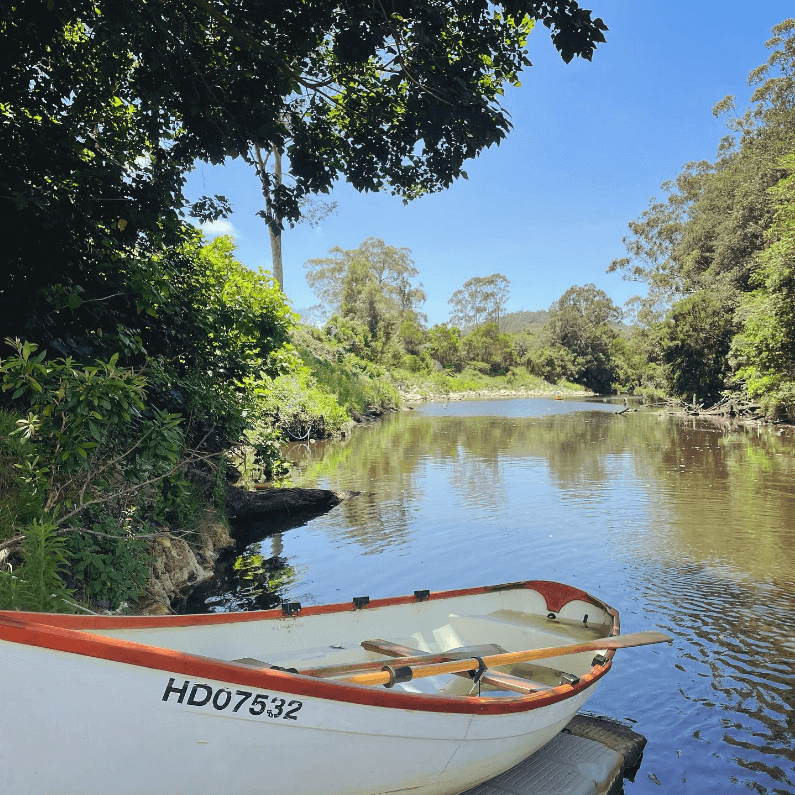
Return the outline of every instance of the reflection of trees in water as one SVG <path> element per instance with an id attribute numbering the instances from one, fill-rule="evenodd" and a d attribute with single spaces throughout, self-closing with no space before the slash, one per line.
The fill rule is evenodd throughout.
<path id="1" fill-rule="evenodd" d="M 195 587 L 179 612 L 229 612 L 276 608 L 284 599 L 284 591 L 295 583 L 299 572 L 278 554 L 266 558 L 263 553 L 270 547 L 272 552 L 280 547 L 280 533 L 259 543 L 250 545 L 241 553 L 217 564 L 214 578 Z"/>
<path id="2" fill-rule="evenodd" d="M 421 501 L 428 465 L 436 465 L 463 503 L 489 507 L 504 505 L 513 474 L 508 474 L 509 466 L 525 467 L 522 476 L 527 478 L 527 462 L 537 462 L 565 498 L 602 491 L 619 502 L 624 489 L 643 489 L 658 504 L 651 509 L 656 521 L 670 522 L 680 549 L 700 549 L 706 556 L 713 555 L 717 540 L 744 552 L 751 539 L 758 538 L 756 556 L 774 567 L 778 559 L 795 560 L 795 533 L 792 528 L 795 503 L 792 488 L 795 465 L 791 438 L 777 436 L 774 430 L 721 427 L 698 419 L 643 413 L 620 415 L 599 410 L 537 417 L 423 417 L 404 412 L 357 431 L 345 442 L 312 446 L 302 462 L 304 484 L 365 492 L 347 501 L 328 518 L 335 536 L 351 539 L 374 551 L 405 542 L 412 531 L 414 506 Z M 739 526 L 743 531 L 726 535 L 729 526 Z"/>
<path id="3" fill-rule="evenodd" d="M 342 511 L 334 517 L 329 517 L 329 524 L 333 529 L 335 537 L 347 540 L 354 540 L 367 550 L 366 554 L 376 554 L 388 547 L 400 546 L 406 543 L 412 534 L 410 530 L 414 525 L 412 517 L 416 512 L 417 491 L 407 482 L 406 489 L 399 494 L 393 493 L 385 499 L 383 494 L 363 493 L 347 500 L 340 506 Z"/>
<path id="4" fill-rule="evenodd" d="M 359 428 L 353 437 L 340 442 L 288 448 L 288 458 L 298 464 L 295 480 L 300 483 L 338 490 L 353 490 L 361 493 L 346 500 L 325 518 L 325 525 L 336 538 L 355 541 L 371 553 L 378 553 L 387 547 L 402 545 L 410 538 L 416 506 L 422 496 L 422 489 L 416 479 L 417 457 L 428 445 L 433 430 L 421 425 L 400 423 L 401 415 L 393 415 L 380 422 Z M 375 484 L 374 492 L 370 484 Z"/>
<path id="5" fill-rule="evenodd" d="M 358 429 L 353 438 L 337 444 L 292 446 L 287 457 L 299 463 L 300 483 L 339 489 L 354 489 L 364 493 L 343 503 L 335 518 L 328 517 L 336 535 L 355 540 L 375 552 L 387 545 L 404 543 L 411 531 L 414 506 L 421 500 L 423 477 L 429 465 L 440 465 L 453 491 L 465 502 L 478 507 L 497 508 L 505 504 L 507 497 L 505 465 L 530 459 L 543 460 L 551 472 L 553 481 L 570 489 L 580 484 L 590 487 L 609 476 L 603 457 L 611 448 L 607 438 L 613 422 L 622 422 L 611 413 L 587 412 L 545 417 L 416 417 L 408 413 L 395 415 L 378 424 Z M 368 491 L 369 483 L 377 483 L 377 494 Z"/>
<path id="6" fill-rule="evenodd" d="M 457 422 L 454 441 L 458 448 L 466 452 L 466 459 L 477 462 L 482 481 L 493 493 L 497 504 L 504 502 L 505 486 L 505 465 L 508 460 L 523 466 L 532 461 L 543 464 L 550 482 L 568 494 L 584 489 L 590 490 L 616 476 L 607 457 L 623 450 L 623 436 L 626 429 L 619 424 L 623 419 L 608 412 L 581 412 L 581 413 L 525 418 L 476 418 L 475 424 L 463 418 Z M 469 489 L 476 487 L 476 480 L 470 477 L 462 482 Z"/>
<path id="7" fill-rule="evenodd" d="M 496 508 L 505 504 L 506 498 L 505 482 L 501 470 L 499 459 L 488 459 L 467 455 L 460 457 L 459 461 L 455 463 L 448 476 L 451 485 L 463 503 L 471 505 L 473 509 Z"/>
<path id="8" fill-rule="evenodd" d="M 792 439 L 778 437 L 773 428 L 721 427 L 704 419 L 639 415 L 627 425 L 627 460 L 633 474 L 636 488 L 643 490 L 654 532 L 644 536 L 644 550 L 647 555 L 662 555 L 676 563 L 684 561 L 727 561 L 732 567 L 763 577 L 795 568 L 795 495 L 792 488 L 795 472 Z"/>
<path id="9" fill-rule="evenodd" d="M 680 421 L 671 433 L 672 442 L 663 455 L 657 474 L 667 487 L 662 493 L 669 506 L 677 550 L 697 559 L 730 561 L 733 566 L 761 577 L 778 576 L 795 568 L 795 494 L 793 488 L 795 461 L 791 440 L 780 439 L 771 428 L 739 428 L 731 432 L 704 425 L 693 427 L 692 421 Z"/>

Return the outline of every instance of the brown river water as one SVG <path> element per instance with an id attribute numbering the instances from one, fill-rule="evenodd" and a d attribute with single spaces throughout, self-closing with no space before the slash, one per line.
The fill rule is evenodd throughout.
<path id="1" fill-rule="evenodd" d="M 630 722 L 648 741 L 643 763 L 627 793 L 795 793 L 795 431 L 785 428 L 732 426 L 641 409 L 619 414 L 624 405 L 610 401 L 532 398 L 425 404 L 358 428 L 344 441 L 291 446 L 292 485 L 361 491 L 326 514 L 302 523 L 261 523 L 247 526 L 247 542 L 188 600 L 185 611 L 243 610 L 274 606 L 285 599 L 314 604 L 399 595 L 426 588 L 437 590 L 531 579 L 551 579 L 582 587 L 619 609 L 624 633 L 657 628 L 673 636 L 673 644 L 618 651 L 613 669 L 588 705 L 588 710 Z"/>

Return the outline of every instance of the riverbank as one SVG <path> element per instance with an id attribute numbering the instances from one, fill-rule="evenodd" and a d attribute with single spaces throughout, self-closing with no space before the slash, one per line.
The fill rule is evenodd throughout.
<path id="1" fill-rule="evenodd" d="M 268 488 L 251 491 L 226 484 L 226 516 L 222 516 L 216 508 L 207 507 L 200 516 L 196 528 L 189 538 L 170 534 L 155 538 L 151 548 L 152 563 L 150 567 L 145 596 L 132 612 L 154 615 L 174 612 L 172 605 L 196 585 L 213 576 L 218 557 L 238 545 L 240 539 L 233 524 L 234 520 L 279 520 L 286 516 L 313 516 L 327 511 L 354 494 L 323 489 L 289 488 Z"/>
<path id="2" fill-rule="evenodd" d="M 401 396 L 406 403 L 436 403 L 454 400 L 474 400 L 486 398 L 508 398 L 539 397 L 556 398 L 579 397 L 592 397 L 595 393 L 587 390 L 557 389 L 552 392 L 545 389 L 476 389 L 471 391 L 461 392 L 422 392 L 416 391 L 401 393 Z"/>
<path id="3" fill-rule="evenodd" d="M 469 399 L 510 398 L 530 398 L 545 397 L 550 399 L 572 397 L 592 397 L 596 393 L 586 390 L 567 387 L 548 387 L 498 387 L 492 388 L 486 387 L 460 391 L 433 391 L 421 389 L 400 390 L 401 397 L 405 403 L 410 404 L 414 403 L 460 401 Z"/>

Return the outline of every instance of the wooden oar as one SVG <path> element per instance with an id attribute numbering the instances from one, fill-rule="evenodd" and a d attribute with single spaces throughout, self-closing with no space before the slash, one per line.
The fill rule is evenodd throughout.
<path id="1" fill-rule="evenodd" d="M 490 670 L 480 676 L 480 683 L 524 694 L 534 693 L 549 686 L 528 679 Z M 382 640 L 370 640 L 362 642 L 361 646 L 367 650 L 389 655 L 395 658 L 418 657 L 421 664 L 430 662 L 427 658 L 430 653 L 425 653 L 424 660 L 422 650 Z M 478 652 L 471 652 L 464 654 L 459 652 L 448 652 L 451 659 L 472 659 L 473 653 L 482 656 L 491 652 L 486 651 Z M 507 653 L 505 649 L 495 644 L 492 654 L 502 654 Z M 469 679 L 469 672 L 461 671 L 454 675 Z"/>
<path id="2" fill-rule="evenodd" d="M 484 644 L 480 645 L 463 647 L 437 653 L 419 653 L 415 655 L 402 657 L 397 662 L 401 665 L 424 664 L 455 659 L 472 659 L 474 655 L 482 656 L 488 654 L 496 654 L 505 652 L 503 648 L 495 644 Z M 320 677 L 337 677 L 358 672 L 375 671 L 380 671 L 384 664 L 393 660 L 379 660 L 321 666 L 299 670 L 299 674 Z M 375 650 L 369 648 L 367 644 L 372 643 L 385 643 L 385 641 L 366 641 L 361 644 L 366 650 Z"/>
<path id="3" fill-rule="evenodd" d="M 584 652 L 624 648 L 672 641 L 671 637 L 656 631 L 646 631 L 567 645 L 485 656 L 480 658 L 486 668 L 514 664 L 534 660 Z M 410 678 L 420 678 L 443 674 L 454 674 L 459 672 L 477 670 L 481 668 L 481 663 L 473 658 L 469 660 L 411 665 L 411 676 L 402 681 L 406 681 Z M 396 666 L 401 666 L 401 658 L 393 658 L 390 667 L 394 670 L 359 674 L 340 678 L 336 681 L 366 685 L 393 684 Z"/>

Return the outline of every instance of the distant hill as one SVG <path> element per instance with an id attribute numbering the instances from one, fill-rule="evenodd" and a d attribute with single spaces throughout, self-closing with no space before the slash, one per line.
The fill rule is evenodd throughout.
<path id="1" fill-rule="evenodd" d="M 506 314 L 500 318 L 500 330 L 504 332 L 515 333 L 525 330 L 536 332 L 540 331 L 549 318 L 548 310 L 528 311 L 523 310 Z M 620 335 L 626 338 L 631 334 L 633 327 L 622 322 L 611 323 L 612 328 Z"/>
<path id="2" fill-rule="evenodd" d="M 500 330 L 503 332 L 516 333 L 526 329 L 532 331 L 539 331 L 548 320 L 549 314 L 548 310 L 530 311 L 526 311 L 522 310 L 505 314 L 500 319 Z"/>
<path id="3" fill-rule="evenodd" d="M 548 310 L 529 311 L 522 310 L 508 313 L 500 317 L 500 331 L 506 333 L 516 333 L 526 330 L 532 333 L 539 333 L 548 320 L 550 315 Z M 621 322 L 609 324 L 619 335 L 628 338 L 634 328 Z M 461 327 L 463 336 L 471 332 L 476 327 Z"/>

